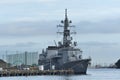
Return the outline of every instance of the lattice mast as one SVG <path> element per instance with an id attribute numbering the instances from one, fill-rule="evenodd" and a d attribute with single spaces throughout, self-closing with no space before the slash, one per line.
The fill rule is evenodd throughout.
<path id="1" fill-rule="evenodd" d="M 63 32 L 59 32 L 57 32 L 61 34 L 62 33 L 63 35 L 63 39 L 62 46 L 67 47 L 69 47 L 72 43 L 72 39 L 71 34 L 76 34 L 76 32 L 72 32 L 70 31 L 70 27 L 74 27 L 75 26 L 71 26 L 69 25 L 73 22 L 72 21 L 68 19 L 67 13 L 67 9 L 65 9 L 65 20 L 63 20 L 60 22 L 64 25 L 58 25 L 58 27 L 63 27 L 64 28 Z"/>

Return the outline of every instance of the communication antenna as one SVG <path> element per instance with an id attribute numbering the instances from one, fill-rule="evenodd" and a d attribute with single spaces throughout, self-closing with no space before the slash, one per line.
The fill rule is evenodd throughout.
<path id="1" fill-rule="evenodd" d="M 76 34 L 76 32 L 74 31 L 71 32 L 70 28 L 72 27 L 76 27 L 73 25 L 71 25 L 72 21 L 68 19 L 67 10 L 66 8 L 65 11 L 65 19 L 63 20 L 61 20 L 61 24 L 57 25 L 57 27 L 63 28 L 63 29 L 62 33 L 61 31 L 56 32 L 63 35 L 63 37 L 62 46 L 66 47 L 71 46 L 72 43 L 72 39 L 71 34 Z"/>
<path id="2" fill-rule="evenodd" d="M 56 47 L 57 45 L 57 44 L 55 40 L 54 41 Z"/>

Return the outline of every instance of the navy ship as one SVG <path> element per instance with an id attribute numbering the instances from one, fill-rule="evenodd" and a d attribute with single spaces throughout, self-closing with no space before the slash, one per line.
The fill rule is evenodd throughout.
<path id="1" fill-rule="evenodd" d="M 88 65 L 89 64 L 91 60 L 90 58 L 84 59 L 82 57 L 82 50 L 78 48 L 77 47 L 77 42 L 73 42 L 73 37 L 72 39 L 71 34 L 76 34 L 76 32 L 72 32 L 70 29 L 70 27 L 74 27 L 75 26 L 71 26 L 72 21 L 68 19 L 67 13 L 67 9 L 65 9 L 65 19 L 61 21 L 61 24 L 56 26 L 59 27 L 63 28 L 63 32 L 57 32 L 63 35 L 63 40 L 59 42 L 54 46 L 49 46 L 45 49 L 47 50 L 42 50 L 42 52 L 39 56 L 38 64 L 42 66 L 44 66 L 44 70 L 54 70 L 52 69 L 57 70 L 73 70 L 75 74 L 86 74 Z"/>

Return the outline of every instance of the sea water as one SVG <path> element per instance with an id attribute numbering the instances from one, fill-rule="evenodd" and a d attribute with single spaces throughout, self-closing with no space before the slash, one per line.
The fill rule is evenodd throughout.
<path id="1" fill-rule="evenodd" d="M 53 76 L 55 75 L 47 76 L 49 75 L 45 76 L 47 75 L 43 76 L 45 75 L 39 76 L 24 76 L 20 77 L 22 76 L 18 77 L 0 77 L 0 80 L 120 80 L 120 69 L 88 69 L 87 74 L 88 75 L 72 75 L 66 76 L 68 75 L 64 76 L 57 76 L 59 75 L 55 76 L 57 75 Z"/>

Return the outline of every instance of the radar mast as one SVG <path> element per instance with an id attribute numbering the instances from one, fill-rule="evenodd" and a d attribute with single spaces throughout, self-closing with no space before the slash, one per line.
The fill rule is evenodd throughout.
<path id="1" fill-rule="evenodd" d="M 76 32 L 71 32 L 69 28 L 69 27 L 73 27 L 75 26 L 71 26 L 69 25 L 73 22 L 72 21 L 68 19 L 67 13 L 67 9 L 65 9 L 65 19 L 61 21 L 62 25 L 61 24 L 56 27 L 63 27 L 64 31 L 63 29 L 63 32 L 59 32 L 57 33 L 63 34 L 63 39 L 62 46 L 67 47 L 71 46 L 72 42 L 72 39 L 71 34 L 76 34 Z"/>

